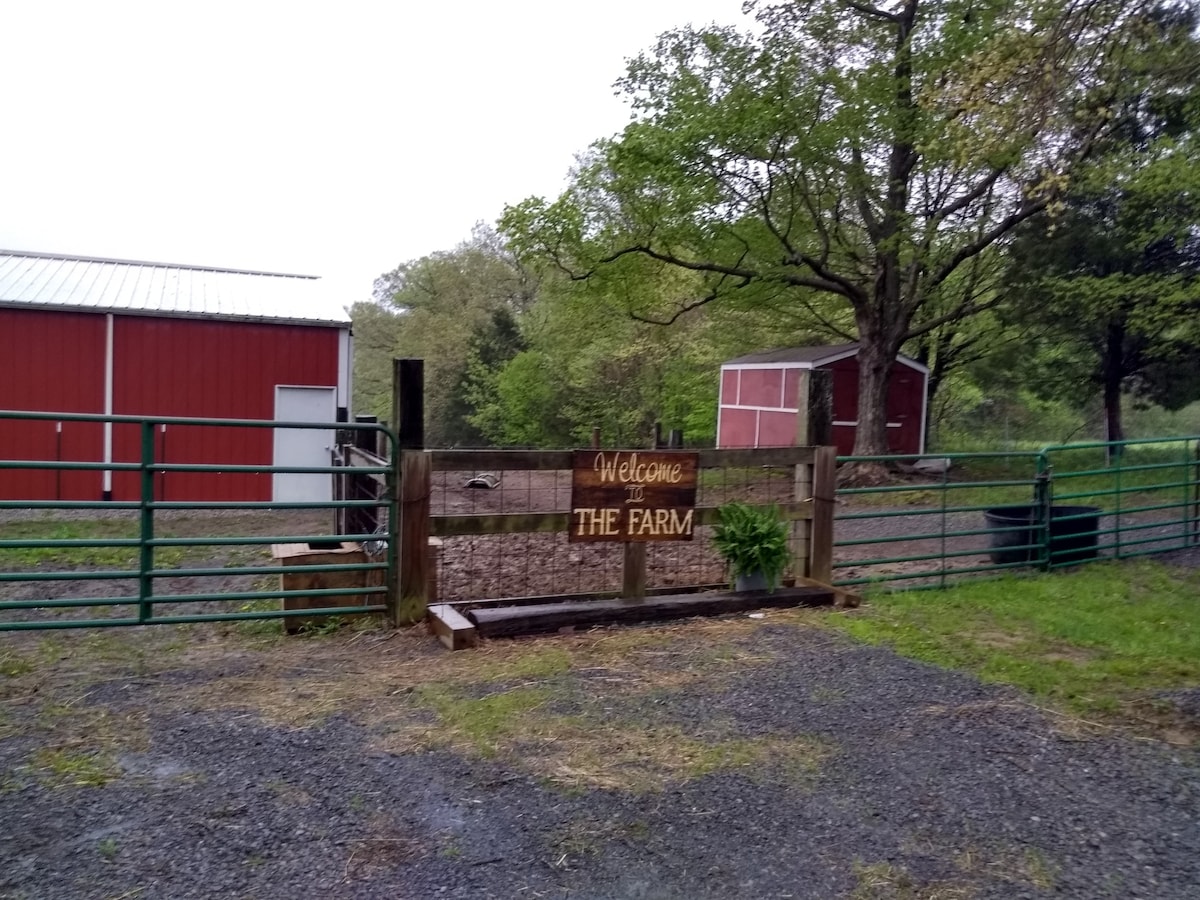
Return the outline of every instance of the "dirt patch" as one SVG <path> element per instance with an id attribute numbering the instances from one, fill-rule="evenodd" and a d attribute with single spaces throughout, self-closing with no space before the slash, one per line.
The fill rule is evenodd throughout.
<path id="1" fill-rule="evenodd" d="M 819 627 L 834 612 L 789 610 L 746 617 L 492 643 L 472 652 L 448 654 L 423 631 L 344 631 L 337 635 L 287 639 L 234 626 L 126 629 L 118 632 L 0 635 L 7 673 L 0 678 L 0 816 L 15 827 L 0 848 L 0 895 L 65 898 L 251 896 L 272 900 L 308 895 L 378 898 L 660 898 L 700 900 L 734 897 L 1099 897 L 1117 882 L 1132 895 L 1190 898 L 1200 870 L 1188 830 L 1200 808 L 1194 753 L 1125 738 L 1113 730 L 1074 734 L 1012 692 L 852 643 Z"/>

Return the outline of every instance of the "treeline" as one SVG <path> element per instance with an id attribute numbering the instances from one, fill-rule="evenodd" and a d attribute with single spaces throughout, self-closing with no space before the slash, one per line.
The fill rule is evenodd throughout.
<path id="1" fill-rule="evenodd" d="M 592 145 L 558 198 L 519 201 L 459 247 L 406 263 L 377 280 L 374 302 L 355 305 L 358 409 L 386 413 L 391 356 L 426 358 L 428 434 L 437 444 L 567 446 L 585 443 L 597 425 L 608 442 L 640 445 L 656 419 L 699 444 L 714 440 L 719 364 L 740 354 L 776 347 L 860 341 L 858 454 L 882 452 L 888 362 L 902 351 L 930 367 L 931 447 L 979 442 L 1125 436 L 1128 422 L 1154 415 L 1158 427 L 1200 428 L 1192 413 L 1163 418 L 1200 397 L 1200 54 L 1195 2 L 904 0 L 878 7 L 839 0 L 807 0 L 778 6 L 751 2 L 757 28 L 681 28 L 631 63 L 621 83 L 635 116 L 623 133 Z"/>

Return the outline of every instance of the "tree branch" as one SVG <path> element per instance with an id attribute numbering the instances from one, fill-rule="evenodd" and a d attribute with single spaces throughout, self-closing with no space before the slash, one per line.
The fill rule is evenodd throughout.
<path id="1" fill-rule="evenodd" d="M 949 261 L 938 270 L 929 282 L 929 287 L 934 288 L 946 280 L 961 264 L 982 252 L 1004 235 L 1023 222 L 1044 210 L 1050 202 L 1050 197 L 1043 197 L 1024 206 L 1003 219 L 992 228 L 982 234 L 974 241 L 965 245 L 952 255 Z"/>
<path id="2" fill-rule="evenodd" d="M 899 16 L 854 0 L 839 0 L 843 5 L 853 9 L 865 15 L 887 21 L 894 22 L 899 21 Z"/>

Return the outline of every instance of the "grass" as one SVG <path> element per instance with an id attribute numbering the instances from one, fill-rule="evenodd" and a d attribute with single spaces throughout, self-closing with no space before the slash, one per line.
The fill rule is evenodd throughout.
<path id="1" fill-rule="evenodd" d="M 139 549 L 135 547 L 109 547 L 79 546 L 75 547 L 51 547 L 7 548 L 0 552 L 0 559 L 9 570 L 18 570 L 56 565 L 118 569 L 138 568 Z M 127 519 L 105 518 L 90 520 L 33 519 L 0 524 L 0 540 L 53 540 L 98 541 L 118 539 L 136 539 L 139 535 L 138 523 Z M 177 566 L 185 557 L 182 548 L 158 548 L 155 552 L 155 564 L 160 567 Z"/>
<path id="2" fill-rule="evenodd" d="M 856 882 L 855 887 L 848 900 L 970 900 L 974 893 L 968 886 L 949 882 L 925 884 L 917 881 L 902 867 L 883 862 L 870 864 L 858 863 L 853 870 Z"/>
<path id="3" fill-rule="evenodd" d="M 62 748 L 42 748 L 34 752 L 30 764 L 44 782 L 53 787 L 99 787 L 119 777 L 119 769 L 111 757 L 104 753 L 80 752 Z"/>
<path id="4" fill-rule="evenodd" d="M 870 606 L 849 615 L 829 618 L 829 624 L 869 643 L 890 645 L 904 655 L 942 666 L 969 671 L 985 681 L 1013 684 L 1039 700 L 1079 715 L 1128 718 L 1150 722 L 1161 703 L 1154 696 L 1167 689 L 1200 686 L 1200 573 L 1147 563 L 1096 564 L 1074 571 L 1019 579 L 1009 578 L 968 583 L 945 591 L 883 594 L 872 597 Z"/>

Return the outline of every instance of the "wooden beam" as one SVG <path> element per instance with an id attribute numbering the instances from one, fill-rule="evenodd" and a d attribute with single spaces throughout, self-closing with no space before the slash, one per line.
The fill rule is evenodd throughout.
<path id="1" fill-rule="evenodd" d="M 429 606 L 426 621 L 429 632 L 437 637 L 441 643 L 451 650 L 457 650 L 478 645 L 478 636 L 475 626 L 453 607 L 438 604 Z"/>
<path id="2" fill-rule="evenodd" d="M 424 416 L 423 359 L 393 359 L 393 420 L 396 426 L 397 441 L 399 449 L 422 449 L 424 445 Z"/>
<path id="3" fill-rule="evenodd" d="M 429 548 L 430 526 L 430 495 L 431 475 L 429 455 L 424 450 L 404 450 L 400 452 L 401 472 L 400 478 L 401 512 L 398 549 L 399 585 L 399 603 L 396 620 L 401 624 L 411 624 L 425 618 L 428 599 L 430 557 Z"/>
<path id="4" fill-rule="evenodd" d="M 817 447 L 813 471 L 813 512 L 810 538 L 809 565 L 806 577 L 826 584 L 832 581 L 834 514 L 836 483 L 836 448 L 831 446 Z"/>
<path id="5" fill-rule="evenodd" d="M 461 610 L 492 607 L 525 606 L 576 601 L 591 601 L 605 599 L 620 599 L 622 593 L 618 590 L 577 592 L 545 595 L 527 595 L 523 596 L 487 599 L 450 600 L 444 603 Z M 692 594 L 729 590 L 729 581 L 716 583 L 647 587 L 647 596 L 656 596 L 672 594 Z M 785 580 L 785 586 L 793 586 Z"/>
<path id="6" fill-rule="evenodd" d="M 531 606 L 472 609 L 467 615 L 476 625 L 479 634 L 488 637 L 554 632 L 566 627 L 585 628 L 615 624 L 654 621 L 745 612 L 765 608 L 784 608 L 800 606 L 825 606 L 833 603 L 834 595 L 831 589 L 805 586 L 768 591 L 665 595 L 638 600 L 620 599 L 580 601 Z"/>
<path id="7" fill-rule="evenodd" d="M 382 458 L 367 450 L 351 445 L 347 445 L 343 447 L 347 457 L 346 464 L 350 466 L 385 467 L 389 464 L 387 459 Z"/>
<path id="8" fill-rule="evenodd" d="M 794 579 L 798 586 L 807 586 L 831 591 L 834 596 L 834 605 L 838 608 L 857 608 L 865 602 L 862 596 L 846 589 L 828 584 L 809 578 L 798 576 Z"/>

